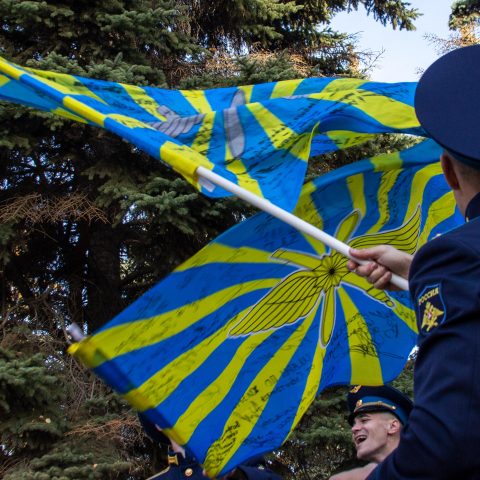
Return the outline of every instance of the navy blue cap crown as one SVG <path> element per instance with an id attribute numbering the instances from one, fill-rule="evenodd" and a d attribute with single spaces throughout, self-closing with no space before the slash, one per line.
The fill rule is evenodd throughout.
<path id="1" fill-rule="evenodd" d="M 409 415 L 413 407 L 412 401 L 405 395 L 398 390 L 389 386 L 385 385 L 376 387 L 364 386 L 359 386 L 353 387 L 348 394 L 347 401 L 350 413 L 348 420 L 351 425 L 355 417 L 361 413 L 372 412 L 388 412 L 393 414 L 400 420 L 403 425 L 407 423 Z"/>
<path id="2" fill-rule="evenodd" d="M 415 109 L 419 122 L 427 133 L 458 160 L 480 169 L 480 137 L 479 133 L 480 117 L 480 44 L 454 50 L 435 61 L 425 72 L 418 83 L 415 96 Z"/>

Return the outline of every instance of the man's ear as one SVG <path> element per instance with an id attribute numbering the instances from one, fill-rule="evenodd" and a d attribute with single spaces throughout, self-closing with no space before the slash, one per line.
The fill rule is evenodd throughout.
<path id="1" fill-rule="evenodd" d="M 448 153 L 444 151 L 440 157 L 441 166 L 446 180 L 448 184 L 452 190 L 458 190 L 460 186 L 459 180 L 454 165 L 454 161 Z"/>
<path id="2" fill-rule="evenodd" d="M 395 418 L 390 421 L 388 431 L 389 434 L 393 435 L 397 433 L 401 430 L 401 422 L 396 418 Z"/>

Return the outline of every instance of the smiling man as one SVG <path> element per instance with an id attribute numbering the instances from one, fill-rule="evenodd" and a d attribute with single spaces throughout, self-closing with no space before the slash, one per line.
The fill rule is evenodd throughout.
<path id="1" fill-rule="evenodd" d="M 334 475 L 330 480 L 355 480 L 365 479 L 371 471 L 391 453 L 396 449 L 399 443 L 401 430 L 406 424 L 413 405 L 410 399 L 394 388 L 389 386 L 370 387 L 364 386 L 356 386 L 349 393 L 347 398 L 350 414 L 348 419 L 352 427 L 352 436 L 355 446 L 358 460 L 370 462 L 365 466 Z"/>

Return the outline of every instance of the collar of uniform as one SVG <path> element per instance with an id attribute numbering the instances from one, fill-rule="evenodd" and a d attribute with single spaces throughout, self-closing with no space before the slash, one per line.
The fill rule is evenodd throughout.
<path id="1" fill-rule="evenodd" d="M 168 454 L 167 458 L 169 466 L 170 465 L 175 465 L 179 466 L 181 462 L 182 458 L 181 454 L 175 452 L 169 448 L 168 450 Z"/>
<path id="2" fill-rule="evenodd" d="M 469 221 L 474 219 L 475 218 L 480 216 L 480 193 L 477 193 L 469 203 L 466 209 L 465 214 L 466 221 Z"/>

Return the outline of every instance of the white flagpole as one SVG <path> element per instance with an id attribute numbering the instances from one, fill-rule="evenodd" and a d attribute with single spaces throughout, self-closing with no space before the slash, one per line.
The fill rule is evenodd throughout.
<path id="1" fill-rule="evenodd" d="M 362 264 L 368 263 L 368 261 L 360 261 L 352 257 L 349 253 L 350 247 L 336 238 L 317 228 L 307 222 L 283 209 L 237 185 L 212 171 L 205 168 L 206 167 L 199 166 L 196 171 L 199 178 L 199 183 L 207 189 L 212 190 L 212 183 L 219 186 L 235 195 L 250 204 L 264 211 L 286 223 L 298 230 L 309 235 L 345 256 L 352 259 L 356 262 Z M 403 290 L 408 290 L 409 286 L 407 280 L 393 273 L 391 283 Z"/>

